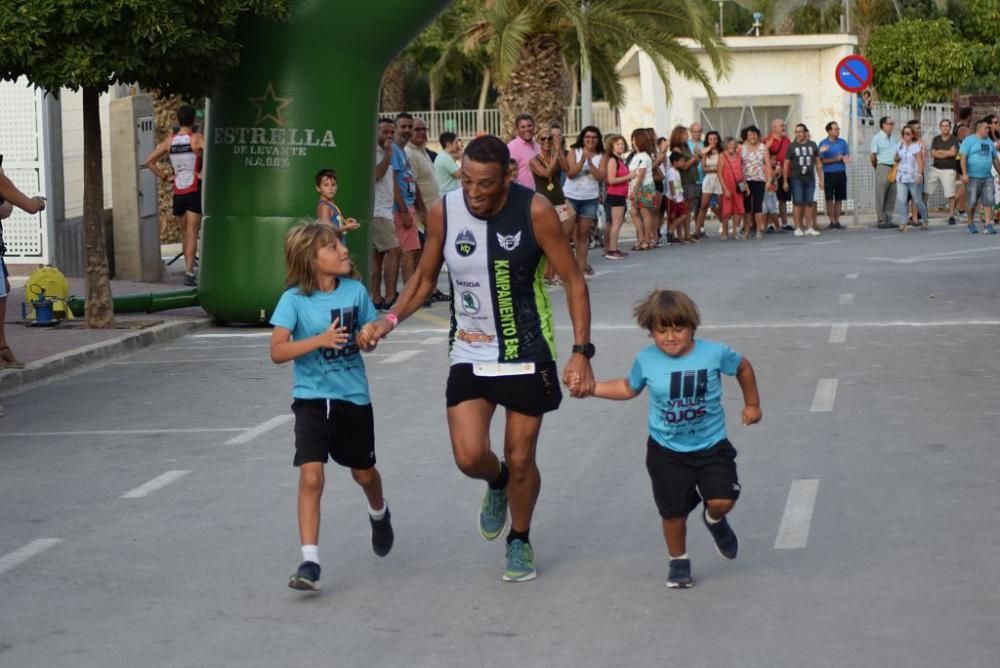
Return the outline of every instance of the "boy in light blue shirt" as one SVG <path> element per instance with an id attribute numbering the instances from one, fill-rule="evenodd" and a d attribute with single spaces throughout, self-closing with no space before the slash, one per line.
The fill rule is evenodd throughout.
<path id="1" fill-rule="evenodd" d="M 593 396 L 624 401 L 638 396 L 645 387 L 649 389 L 649 433 L 646 463 L 652 482 L 654 498 L 661 517 L 669 555 L 668 588 L 687 588 L 693 585 L 690 560 L 686 550 L 686 526 L 688 514 L 703 502 L 702 517 L 721 555 L 728 560 L 737 557 L 738 539 L 726 519 L 741 491 L 735 464 L 736 451 L 728 440 L 722 403 L 722 374 L 736 376 L 744 395 L 743 425 L 757 424 L 761 418 L 760 401 L 754 372 L 749 360 L 722 344 L 693 337 L 701 319 L 696 305 L 684 292 L 656 289 L 634 308 L 637 323 L 649 332 L 654 343 L 638 353 L 628 377 L 598 382 Z"/>
<path id="2" fill-rule="evenodd" d="M 292 465 L 300 469 L 297 501 L 302 561 L 287 586 L 302 591 L 318 591 L 321 570 L 318 551 L 320 503 L 325 482 L 325 465 L 329 458 L 349 469 L 368 500 L 372 550 L 380 557 L 387 555 L 393 545 L 394 535 L 379 473 L 375 466 L 374 420 L 365 368 L 357 336 L 362 326 L 376 319 L 376 310 L 363 284 L 348 277 L 353 269 L 341 232 L 330 224 L 314 222 L 294 227 L 287 235 L 285 245 L 288 290 L 283 293 L 272 316 L 271 361 L 279 364 L 294 360 L 292 406 L 295 417 L 295 453 Z"/>

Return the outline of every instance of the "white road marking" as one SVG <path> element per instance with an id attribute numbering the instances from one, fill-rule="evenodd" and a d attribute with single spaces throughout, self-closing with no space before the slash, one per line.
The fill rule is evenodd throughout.
<path id="1" fill-rule="evenodd" d="M 422 345 L 434 345 L 446 342 L 448 337 L 429 337 L 419 342 Z"/>
<path id="2" fill-rule="evenodd" d="M 49 549 L 62 542 L 63 539 L 55 538 L 43 538 L 34 540 L 12 552 L 0 558 L 0 575 L 44 552 Z"/>
<path id="3" fill-rule="evenodd" d="M 832 240 L 830 241 L 815 241 L 799 243 L 794 242 L 788 243 L 783 243 L 776 245 L 763 247 L 759 249 L 762 252 L 768 252 L 790 248 L 812 247 L 842 243 L 842 240 Z"/>
<path id="4" fill-rule="evenodd" d="M 87 436 L 100 435 L 105 436 L 128 435 L 186 434 L 243 432 L 247 428 L 180 428 L 178 429 L 144 429 L 110 430 L 57 431 L 35 432 L 0 432 L 0 437 L 52 437 L 75 436 Z"/>
<path id="5" fill-rule="evenodd" d="M 127 499 L 143 498 L 156 491 L 188 475 L 192 471 L 186 470 L 169 471 L 123 494 L 120 498 Z"/>
<path id="6" fill-rule="evenodd" d="M 268 432 L 288 422 L 292 421 L 294 416 L 290 414 L 284 414 L 274 417 L 256 426 L 245 431 L 241 434 L 232 438 L 225 442 L 226 445 L 233 445 L 247 443 Z"/>
<path id="7" fill-rule="evenodd" d="M 601 270 L 596 272 L 587 278 L 591 279 L 596 278 L 600 276 L 613 274 L 617 273 L 617 270 Z"/>
<path id="8" fill-rule="evenodd" d="M 407 350 L 405 351 L 401 351 L 392 355 L 381 361 L 382 364 L 393 364 L 405 361 L 421 353 L 419 350 Z"/>
<path id="9" fill-rule="evenodd" d="M 212 346 L 206 343 L 202 345 L 188 346 L 167 346 L 159 349 L 162 350 L 169 350 L 173 351 L 180 350 L 199 350 L 209 352 L 218 350 L 224 347 L 226 350 L 237 349 L 266 349 L 270 347 L 270 344 L 226 344 L 223 346 Z"/>
<path id="10" fill-rule="evenodd" d="M 174 364 L 195 363 L 200 364 L 220 362 L 238 362 L 255 361 L 257 362 L 270 361 L 269 355 L 261 355 L 254 357 L 226 358 L 199 358 L 179 359 L 157 360 L 139 360 L 112 362 L 111 365 L 144 365 L 167 364 Z"/>
<path id="11" fill-rule="evenodd" d="M 839 382 L 837 378 L 827 379 L 820 379 L 817 384 L 810 412 L 831 412 L 833 409 Z"/>
<path id="12" fill-rule="evenodd" d="M 829 343 L 845 343 L 848 329 L 848 325 L 840 323 L 832 325 L 829 337 Z"/>
<path id="13" fill-rule="evenodd" d="M 856 279 L 860 276 L 859 275 L 858 273 L 850 273 L 845 275 L 845 279 L 851 280 Z"/>
<path id="14" fill-rule="evenodd" d="M 937 261 L 947 261 L 957 256 L 1000 250 L 1000 246 L 989 246 L 976 248 L 942 252 L 901 258 L 894 258 L 878 256 L 870 256 L 865 258 L 866 260 L 879 261 L 897 264 L 911 264 L 920 262 Z"/>
<path id="15" fill-rule="evenodd" d="M 207 333 L 190 335 L 190 338 L 199 339 L 228 338 L 246 338 L 271 337 L 271 330 L 266 331 L 241 332 L 223 333 Z"/>
<path id="16" fill-rule="evenodd" d="M 840 295 L 839 302 L 840 305 L 848 305 L 854 303 L 855 293 L 844 293 Z"/>
<path id="17" fill-rule="evenodd" d="M 799 479 L 793 481 L 790 489 L 781 523 L 780 523 L 774 547 L 776 549 L 800 549 L 806 547 L 818 490 L 819 479 Z"/>

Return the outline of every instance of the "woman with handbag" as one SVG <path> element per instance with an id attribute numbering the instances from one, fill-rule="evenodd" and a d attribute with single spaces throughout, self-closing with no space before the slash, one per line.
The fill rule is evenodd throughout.
<path id="1" fill-rule="evenodd" d="M 744 197 L 750 190 L 744 177 L 742 160 L 737 140 L 732 137 L 727 137 L 724 144 L 725 150 L 719 159 L 719 178 L 722 185 L 721 220 L 721 239 L 726 241 L 729 237 L 729 222 L 733 218 L 733 237 L 743 239 L 744 235 L 739 233 L 739 224 L 745 212 Z"/>

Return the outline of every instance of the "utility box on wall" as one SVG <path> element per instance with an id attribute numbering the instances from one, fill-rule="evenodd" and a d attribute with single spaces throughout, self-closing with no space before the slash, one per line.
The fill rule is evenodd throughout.
<path id="1" fill-rule="evenodd" d="M 162 279 L 163 268 L 160 247 L 156 178 L 143 164 L 154 147 L 153 98 L 149 95 L 139 95 L 111 101 L 110 114 L 115 277 L 119 279 L 146 282 L 156 282 Z"/>

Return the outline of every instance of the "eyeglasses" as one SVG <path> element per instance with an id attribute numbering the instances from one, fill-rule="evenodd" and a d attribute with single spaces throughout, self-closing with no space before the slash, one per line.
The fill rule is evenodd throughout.
<path id="1" fill-rule="evenodd" d="M 540 141 L 544 142 L 548 142 L 552 141 L 552 137 L 550 136 L 542 136 L 544 137 L 540 137 Z"/>

